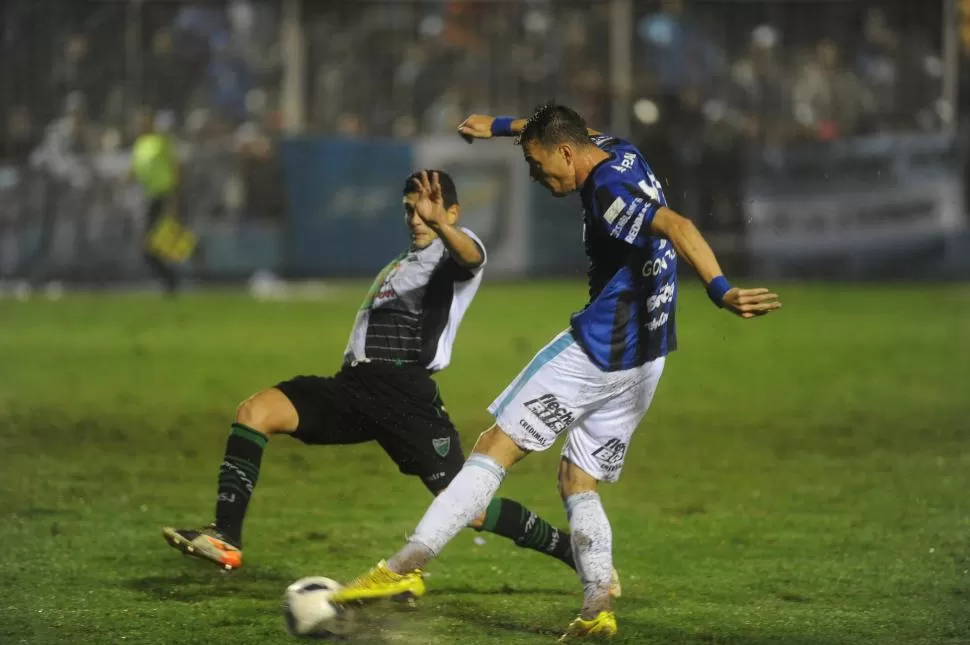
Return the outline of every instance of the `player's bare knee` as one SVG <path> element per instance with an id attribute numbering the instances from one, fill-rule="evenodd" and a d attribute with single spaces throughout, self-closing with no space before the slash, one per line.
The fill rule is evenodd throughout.
<path id="1" fill-rule="evenodd" d="M 272 410 L 260 399 L 259 392 L 242 401 L 237 407 L 234 421 L 264 434 L 272 434 L 271 423 Z"/>
<path id="2" fill-rule="evenodd" d="M 500 436 L 503 432 L 500 426 L 496 423 L 491 426 L 487 429 L 480 433 L 476 445 L 482 444 L 484 446 L 492 445 L 500 440 Z"/>
<path id="3" fill-rule="evenodd" d="M 528 452 L 516 444 L 512 439 L 497 423 L 481 433 L 471 452 L 485 455 L 496 461 L 500 465 L 506 469 L 512 466 L 526 456 Z"/>
<path id="4" fill-rule="evenodd" d="M 292 432 L 298 424 L 297 412 L 289 400 L 279 389 L 269 388 L 256 393 L 240 403 L 236 410 L 235 421 L 268 436 L 282 432 Z"/>
<path id="5" fill-rule="evenodd" d="M 562 459 L 559 466 L 558 488 L 561 498 L 565 501 L 568 497 L 578 494 L 597 490 L 598 481 L 593 477 L 566 459 Z"/>
<path id="6" fill-rule="evenodd" d="M 588 483 L 581 483 L 573 481 L 560 479 L 558 488 L 560 495 L 563 501 L 574 495 L 587 492 L 595 492 L 597 489 L 595 479 Z"/>

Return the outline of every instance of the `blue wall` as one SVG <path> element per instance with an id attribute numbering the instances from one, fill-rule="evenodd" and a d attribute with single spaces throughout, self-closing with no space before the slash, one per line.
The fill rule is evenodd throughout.
<path id="1" fill-rule="evenodd" d="M 300 138 L 282 141 L 281 151 L 288 206 L 288 229 L 284 243 L 283 272 L 296 276 L 343 276 L 368 274 L 378 271 L 392 257 L 405 249 L 408 241 L 401 202 L 404 180 L 412 170 L 412 149 L 410 143 L 390 140 L 347 140 L 327 138 Z"/>

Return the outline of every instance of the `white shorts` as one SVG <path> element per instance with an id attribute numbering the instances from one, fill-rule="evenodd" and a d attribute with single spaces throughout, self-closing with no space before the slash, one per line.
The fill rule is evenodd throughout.
<path id="1" fill-rule="evenodd" d="M 488 409 L 500 427 L 525 451 L 542 451 L 553 445 L 560 434 L 566 432 L 568 436 L 562 452 L 564 458 L 598 480 L 612 482 L 618 479 L 631 437 L 650 405 L 662 374 L 665 358 L 661 357 L 639 367 L 606 373 L 593 363 L 567 330 L 541 350 Z"/>

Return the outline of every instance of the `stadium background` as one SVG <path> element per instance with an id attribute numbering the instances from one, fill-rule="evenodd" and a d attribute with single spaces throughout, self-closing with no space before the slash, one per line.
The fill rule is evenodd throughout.
<path id="1" fill-rule="evenodd" d="M 616 645 L 965 645 L 970 642 L 970 433 L 970 251 L 966 223 L 970 0 L 644 2 L 640 1 L 347 2 L 332 0 L 241 2 L 8 0 L 0 3 L 0 594 L 0 642 L 22 645 L 231 643 L 238 645 L 292 644 L 282 627 L 278 601 L 287 584 L 309 574 L 348 580 L 399 546 L 429 503 L 416 478 L 402 478 L 376 445 L 309 449 L 295 441 L 274 440 L 266 453 L 246 530 L 246 567 L 230 576 L 178 556 L 159 537 L 163 525 L 210 522 L 218 468 L 235 406 L 253 391 L 297 374 L 328 374 L 339 369 L 349 327 L 373 273 L 405 240 L 399 202 L 402 177 L 412 166 L 440 164 L 456 174 L 468 222 L 489 244 L 491 267 L 459 333 L 453 364 L 436 378 L 466 450 L 490 421 L 485 405 L 566 322 L 587 296 L 576 197 L 556 201 L 529 183 L 518 151 L 506 142 L 463 143 L 452 131 L 470 110 L 522 114 L 550 96 L 578 106 L 592 123 L 640 142 L 665 183 L 671 203 L 698 222 L 739 284 L 777 288 L 785 309 L 753 322 L 715 310 L 692 275 L 678 283 L 678 352 L 666 365 L 661 389 L 629 449 L 621 482 L 602 489 L 624 587 Z M 354 645 L 536 645 L 552 642 L 575 613 L 578 590 L 574 573 L 490 536 L 463 531 L 435 565 L 419 611 L 375 607 Z M 203 242 L 186 269 L 200 286 L 173 300 L 160 298 L 141 259 L 142 204 L 138 189 L 121 183 L 138 108 L 154 105 L 179 143 L 188 171 L 181 211 Z M 568 522 L 553 482 L 559 451 L 549 450 L 518 464 L 501 489 L 556 524 Z M 313 283 L 278 283 L 266 273 Z"/>
<path id="2" fill-rule="evenodd" d="M 672 206 L 695 219 L 735 275 L 820 278 L 957 278 L 970 276 L 966 180 L 970 4 L 969 0 L 853 2 L 522 1 L 272 2 L 93 2 L 12 0 L 3 4 L 0 50 L 4 71 L 0 96 L 0 280 L 9 285 L 58 281 L 106 285 L 147 279 L 139 247 L 143 218 L 138 190 L 121 183 L 139 105 L 160 110 L 159 124 L 178 138 L 186 170 L 181 214 L 202 239 L 200 251 L 184 270 L 199 281 L 242 281 L 261 271 L 287 277 L 365 276 L 405 241 L 399 209 L 400 178 L 414 165 L 447 167 L 457 176 L 468 225 L 480 233 L 492 252 L 491 276 L 579 275 L 584 266 L 573 200 L 555 200 L 527 182 L 517 151 L 502 143 L 469 147 L 453 136 L 454 126 L 466 113 L 523 114 L 548 97 L 576 106 L 593 125 L 638 142 L 661 177 Z"/>

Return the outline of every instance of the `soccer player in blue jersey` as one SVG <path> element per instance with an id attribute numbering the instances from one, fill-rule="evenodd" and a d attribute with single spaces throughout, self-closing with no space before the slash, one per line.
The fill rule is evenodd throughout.
<path id="1" fill-rule="evenodd" d="M 562 105 L 543 105 L 527 120 L 473 115 L 458 127 L 465 139 L 517 136 L 533 179 L 559 197 L 578 191 L 583 205 L 585 250 L 589 259 L 589 302 L 583 310 L 573 315 L 568 329 L 543 348 L 489 408 L 497 422 L 482 434 L 462 470 L 430 507 L 404 549 L 355 580 L 334 598 L 339 602 L 359 601 L 407 592 L 419 597 L 425 590 L 420 570 L 465 526 L 486 507 L 510 467 L 532 452 L 548 449 L 562 433 L 566 435 L 559 471 L 559 486 L 569 519 L 575 563 L 585 592 L 580 616 L 571 622 L 562 640 L 615 634 L 617 629 L 609 592 L 613 533 L 596 489 L 599 483 L 617 481 L 631 437 L 650 405 L 669 353 L 675 349 L 676 259 L 682 256 L 700 275 L 714 304 L 747 319 L 779 309 L 778 296 L 767 289 L 741 289 L 728 284 L 709 245 L 690 221 L 668 208 L 660 183 L 639 151 L 628 142 L 589 130 L 580 114 Z"/>

